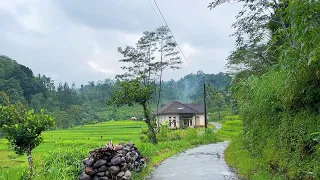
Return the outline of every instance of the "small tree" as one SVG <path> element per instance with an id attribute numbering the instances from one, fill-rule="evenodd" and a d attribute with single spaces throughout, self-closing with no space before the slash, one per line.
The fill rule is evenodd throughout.
<path id="1" fill-rule="evenodd" d="M 41 133 L 45 130 L 54 125 L 54 119 L 49 116 L 45 114 L 43 108 L 37 115 L 33 110 L 27 111 L 22 103 L 11 104 L 8 97 L 3 92 L 3 98 L 4 96 L 6 106 L 0 105 L 0 127 L 1 131 L 5 134 L 6 138 L 14 149 L 17 154 L 22 155 L 25 153 L 27 154 L 30 171 L 30 176 L 33 176 L 33 160 L 31 151 L 41 143 L 42 141 Z"/>
<path id="2" fill-rule="evenodd" d="M 149 31 L 144 32 L 142 37 L 138 41 L 135 46 L 127 46 L 124 48 L 119 47 L 118 52 L 124 57 L 119 61 L 125 64 L 121 67 L 125 72 L 115 77 L 122 80 L 119 91 L 116 90 L 114 95 L 109 102 L 109 103 L 119 106 L 126 104 L 131 105 L 137 103 L 143 106 L 144 115 L 150 132 L 152 135 L 152 141 L 155 145 L 157 143 L 155 131 L 151 123 L 154 119 L 152 113 L 151 114 L 150 102 L 153 96 L 151 95 L 155 92 L 157 79 L 159 78 L 160 82 L 160 88 L 158 96 L 158 101 L 157 105 L 159 106 L 161 95 L 161 79 L 163 70 L 168 69 L 178 69 L 181 63 L 181 59 L 178 55 L 178 51 L 175 49 L 177 45 L 172 36 L 170 36 L 168 27 L 164 26 L 158 28 L 154 31 L 149 32 Z M 155 52 L 160 52 L 160 58 L 157 58 Z"/>
<path id="3" fill-rule="evenodd" d="M 151 100 L 153 92 L 153 86 L 151 85 L 145 85 L 140 81 L 144 81 L 140 78 L 136 78 L 136 79 L 128 81 L 124 81 L 120 83 L 120 88 L 116 90 L 112 98 L 112 99 L 109 100 L 107 104 L 112 104 L 118 106 L 128 105 L 130 106 L 136 103 L 142 106 L 143 108 L 144 115 L 146 124 L 148 125 L 149 130 L 151 133 L 151 140 L 153 144 L 157 144 L 156 134 L 151 122 L 152 118 L 152 115 L 150 106 L 148 102 Z"/>

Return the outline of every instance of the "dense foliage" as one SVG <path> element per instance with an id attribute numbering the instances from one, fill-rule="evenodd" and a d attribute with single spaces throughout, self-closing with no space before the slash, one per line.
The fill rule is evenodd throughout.
<path id="1" fill-rule="evenodd" d="M 22 103 L 11 104 L 8 97 L 3 93 L 3 98 L 6 102 L 6 106 L 0 105 L 0 130 L 4 133 L 6 138 L 9 142 L 11 147 L 13 147 L 16 153 L 20 155 L 27 153 L 30 170 L 30 175 L 33 176 L 33 160 L 31 152 L 36 147 L 42 142 L 42 138 L 41 133 L 49 128 L 54 125 L 54 119 L 48 115 L 44 114 L 44 110 L 41 110 L 40 113 L 36 113 L 32 110 L 28 111 L 25 108 Z"/>
<path id="2" fill-rule="evenodd" d="M 229 64 L 236 74 L 236 80 L 234 86 L 234 92 L 240 105 L 240 112 L 243 117 L 244 133 L 244 146 L 252 157 L 262 159 L 261 169 L 266 169 L 272 174 L 285 179 L 320 179 L 320 146 L 318 137 L 320 129 L 320 78 L 319 74 L 320 66 L 320 3 L 316 1 L 302 1 L 294 0 L 292 1 L 241 1 L 244 5 L 244 10 L 240 12 L 237 21 L 234 25 L 236 29 L 237 49 L 229 56 Z M 218 0 L 209 5 L 214 7 L 224 2 Z"/>
<path id="3" fill-rule="evenodd" d="M 143 120 L 143 112 L 139 107 L 135 106 L 130 107 L 126 106 L 118 108 L 110 106 L 106 106 L 106 101 L 111 98 L 114 92 L 120 85 L 120 81 L 109 79 L 95 82 L 91 81 L 84 85 L 77 87 L 74 83 L 70 86 L 67 82 L 63 83 L 55 83 L 51 78 L 44 75 L 40 75 L 34 76 L 32 71 L 28 68 L 5 56 L 0 56 L 0 91 L 6 92 L 12 103 L 20 101 L 24 103 L 28 109 L 34 109 L 35 112 L 39 112 L 41 109 L 45 109 L 50 115 L 56 119 L 56 128 L 66 128 L 78 125 L 101 122 L 111 120 L 120 120 L 129 119 L 133 116 Z M 205 82 L 226 93 L 231 81 L 231 77 L 224 73 L 214 74 L 206 74 L 200 71 L 196 74 L 190 74 L 178 80 L 163 81 L 160 106 L 170 101 L 175 100 L 185 102 L 202 101 L 203 83 Z M 157 103 L 158 96 L 155 92 L 152 96 L 151 105 L 154 110 Z M 0 104 L 4 104 L 4 101 L 0 98 Z"/>

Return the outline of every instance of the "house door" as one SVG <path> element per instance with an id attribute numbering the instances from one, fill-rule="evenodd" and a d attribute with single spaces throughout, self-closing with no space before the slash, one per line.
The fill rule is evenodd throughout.
<path id="1" fill-rule="evenodd" d="M 186 115 L 188 116 L 183 116 L 182 119 L 183 127 L 181 128 L 187 128 L 191 126 L 192 126 L 192 116 Z"/>
<path id="2" fill-rule="evenodd" d="M 184 128 L 190 127 L 189 126 L 189 119 L 185 118 L 187 119 L 184 119 Z"/>

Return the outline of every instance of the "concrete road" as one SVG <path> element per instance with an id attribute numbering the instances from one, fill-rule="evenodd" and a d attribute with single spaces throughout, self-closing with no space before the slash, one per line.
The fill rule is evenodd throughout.
<path id="1" fill-rule="evenodd" d="M 227 164 L 224 159 L 224 152 L 229 143 L 230 142 L 226 141 L 215 144 L 204 145 L 188 150 L 177 155 L 167 159 L 157 167 L 148 179 L 151 180 L 238 180 L 237 175 L 233 171 Z"/>
<path id="2" fill-rule="evenodd" d="M 215 132 L 222 128 L 222 124 L 215 122 L 208 122 L 211 124 L 215 126 L 217 128 L 213 131 Z"/>

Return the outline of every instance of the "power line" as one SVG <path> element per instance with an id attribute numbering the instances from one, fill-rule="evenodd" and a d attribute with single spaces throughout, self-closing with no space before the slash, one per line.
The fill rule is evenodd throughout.
<path id="1" fill-rule="evenodd" d="M 180 47 L 175 38 L 171 30 L 162 13 L 156 1 L 157 0 L 154 0 L 154 2 L 157 8 L 163 19 L 171 34 L 173 38 L 173 39 L 177 45 L 185 61 L 186 61 L 192 72 L 194 72 L 190 64 L 186 58 Z M 204 100 L 205 116 L 205 128 L 207 128 L 207 121 L 206 106 L 206 91 L 205 86 L 206 86 L 204 82 Z M 194 75 L 200 80 L 197 75 L 197 74 Z"/>
<path id="2" fill-rule="evenodd" d="M 150 4 L 152 7 L 159 20 L 162 25 L 163 25 L 163 23 L 159 15 L 151 1 L 152 0 L 149 0 Z"/>
<path id="3" fill-rule="evenodd" d="M 185 61 L 186 61 L 192 72 L 194 72 L 190 64 L 186 58 L 180 47 L 175 38 L 170 28 L 163 15 L 156 1 L 157 0 L 154 0 L 154 2 L 158 10 L 162 17 L 162 18 L 164 21 L 170 32 L 172 36 L 174 41 L 176 42 L 177 46 L 183 57 Z"/>

